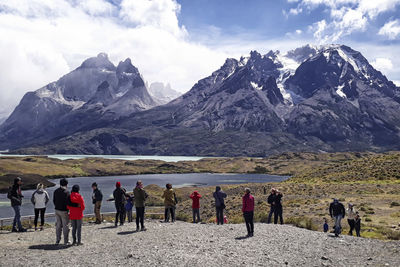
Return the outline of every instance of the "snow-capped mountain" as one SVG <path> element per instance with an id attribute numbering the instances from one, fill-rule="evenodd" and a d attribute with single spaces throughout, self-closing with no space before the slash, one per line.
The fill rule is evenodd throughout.
<path id="1" fill-rule="evenodd" d="M 238 59 L 227 59 L 221 68 L 195 84 L 190 91 L 165 105 L 134 113 L 115 122 L 108 121 L 100 126 L 92 126 L 84 128 L 70 136 L 53 141 L 46 145 L 20 151 L 59 153 L 99 153 L 187 155 L 244 155 L 261 156 L 284 151 L 338 151 L 361 150 L 380 151 L 400 148 L 400 90 L 380 72 L 374 69 L 360 53 L 344 45 L 312 46 L 308 45 L 282 54 L 278 51 L 271 51 L 264 55 L 252 50 L 249 56 Z M 107 83 L 99 87 L 99 94 L 113 94 L 106 91 Z M 80 105 L 77 99 L 74 107 Z"/>
<path id="2" fill-rule="evenodd" d="M 170 84 L 165 84 L 161 82 L 152 82 L 148 88 L 148 90 L 150 94 L 153 98 L 155 100 L 161 104 L 165 104 L 179 97 L 182 94 L 172 89 Z"/>
<path id="3" fill-rule="evenodd" d="M 106 54 L 101 53 L 96 57 L 87 59 L 75 70 L 62 77 L 58 81 L 51 83 L 36 91 L 27 93 L 13 112 L 0 128 L 1 147 L 11 148 L 32 143 L 36 143 L 73 133 L 79 129 L 97 126 L 111 120 L 130 115 L 131 113 L 151 108 L 157 104 L 148 93 L 142 78 L 137 68 L 133 66 L 130 59 L 120 62 L 117 67 L 110 62 Z"/>

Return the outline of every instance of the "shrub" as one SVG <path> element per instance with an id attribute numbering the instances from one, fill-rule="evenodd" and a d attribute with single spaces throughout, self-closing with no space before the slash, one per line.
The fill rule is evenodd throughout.
<path id="1" fill-rule="evenodd" d="M 393 201 L 392 203 L 391 201 L 390 207 L 400 206 L 400 203 Z"/>
<path id="2" fill-rule="evenodd" d="M 299 217 L 288 217 L 286 220 L 286 224 L 290 224 L 300 228 L 304 228 L 310 230 L 316 230 L 319 228 L 312 222 L 311 218 L 305 217 L 306 216 L 303 216 Z"/>

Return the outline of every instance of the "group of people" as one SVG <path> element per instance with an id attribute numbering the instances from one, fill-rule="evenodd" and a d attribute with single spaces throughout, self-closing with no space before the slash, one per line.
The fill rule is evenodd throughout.
<path id="1" fill-rule="evenodd" d="M 339 202 L 339 200 L 335 198 L 331 204 L 330 203 L 329 211 L 331 218 L 334 219 L 334 231 L 336 238 L 340 235 L 342 230 L 341 221 L 346 215 L 346 210 L 343 204 Z M 353 236 L 354 229 L 357 237 L 360 237 L 361 225 L 361 218 L 358 211 L 356 211 L 353 204 L 349 202 L 347 211 L 348 219 L 347 219 L 350 229 L 348 234 Z M 329 226 L 325 218 L 324 227 L 324 232 L 329 232 Z"/>
<path id="2" fill-rule="evenodd" d="M 73 245 L 82 245 L 81 235 L 83 212 L 85 208 L 85 202 L 81 194 L 79 185 L 74 185 L 70 194 L 67 188 L 69 182 L 65 179 L 61 179 L 59 188 L 54 191 L 53 202 L 55 207 L 56 229 L 56 244 L 60 244 L 62 233 L 64 237 L 64 244 L 69 244 L 69 222 L 72 226 Z M 144 225 L 145 203 L 149 196 L 143 187 L 143 182 L 138 180 L 132 194 L 127 193 L 126 189 L 122 187 L 120 182 L 116 182 L 113 198 L 108 201 L 114 201 L 116 210 L 115 219 L 115 226 L 123 225 L 127 217 L 129 223 L 133 221 L 133 206 L 136 210 L 136 231 L 147 231 Z M 43 184 L 39 183 L 30 200 L 34 206 L 35 217 L 34 221 L 35 231 L 37 230 L 39 215 L 41 220 L 39 229 L 43 231 L 46 207 L 50 199 L 48 192 L 44 188 Z M 20 208 L 23 196 L 21 191 L 22 179 L 17 177 L 8 193 L 8 197 L 11 201 L 11 205 L 15 213 L 12 229 L 13 232 L 23 232 L 27 230 L 22 227 L 20 216 Z M 254 236 L 254 211 L 255 201 L 250 189 L 246 187 L 242 200 L 242 211 L 247 231 L 248 238 Z M 282 201 L 283 195 L 278 189 L 272 188 L 267 200 L 270 207 L 267 222 L 270 223 L 274 215 L 274 223 L 283 224 L 283 212 Z M 162 195 L 165 207 L 164 222 L 175 222 L 175 212 L 178 199 L 172 185 L 168 183 Z M 225 201 L 227 194 L 223 192 L 220 186 L 216 186 L 213 196 L 215 203 L 217 225 L 222 225 L 227 222 L 224 212 L 226 208 Z M 334 232 L 337 237 L 341 232 L 341 220 L 346 216 L 346 211 L 342 203 L 335 199 L 329 206 L 329 214 L 334 220 Z M 97 184 L 92 183 L 92 201 L 97 225 L 102 223 L 101 208 L 103 195 Z M 350 230 L 348 234 L 352 235 L 355 229 L 356 236 L 360 236 L 361 218 L 350 202 L 347 211 Z M 200 200 L 202 196 L 198 191 L 194 191 L 190 196 L 192 200 L 192 207 L 193 223 L 201 222 L 200 209 Z M 324 231 L 328 231 L 329 227 L 325 218 Z"/>

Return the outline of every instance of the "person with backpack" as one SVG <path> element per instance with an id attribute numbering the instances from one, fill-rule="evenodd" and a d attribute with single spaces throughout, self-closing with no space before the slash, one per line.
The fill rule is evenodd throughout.
<path id="1" fill-rule="evenodd" d="M 136 209 L 136 230 L 138 233 L 139 229 L 139 223 L 141 227 L 141 231 L 146 231 L 146 229 L 144 225 L 145 203 L 145 202 L 148 197 L 148 193 L 144 190 L 142 181 L 140 180 L 136 182 L 136 186 L 133 191 L 134 195 L 134 202 Z"/>
<path id="2" fill-rule="evenodd" d="M 248 234 L 247 237 L 252 237 L 254 234 L 254 225 L 253 221 L 254 215 L 254 197 L 252 196 L 249 188 L 245 188 L 245 194 L 242 198 L 242 210 L 245 221 Z"/>
<path id="3" fill-rule="evenodd" d="M 268 216 L 267 222 L 268 224 L 271 223 L 272 215 L 275 214 L 275 206 L 276 192 L 275 188 L 272 188 L 267 200 L 268 204 L 270 204 L 270 210 Z"/>
<path id="4" fill-rule="evenodd" d="M 281 224 L 283 224 L 283 211 L 282 200 L 283 194 L 278 190 L 276 190 L 275 202 L 274 209 L 274 224 L 277 224 L 279 217 L 280 223 Z"/>
<path id="5" fill-rule="evenodd" d="M 216 190 L 213 194 L 214 200 L 215 198 L 216 213 L 217 221 L 217 225 L 223 225 L 224 223 L 224 209 L 226 208 L 224 200 L 227 196 L 227 194 L 222 191 L 220 186 L 216 186 Z"/>
<path id="6" fill-rule="evenodd" d="M 200 216 L 200 199 L 202 196 L 197 192 L 199 191 L 194 191 L 190 196 L 190 197 L 192 200 L 192 209 L 193 219 L 193 223 L 199 222 L 201 221 Z M 197 216 L 197 220 L 196 222 L 196 218 Z"/>
<path id="7" fill-rule="evenodd" d="M 94 205 L 94 211 L 96 219 L 95 223 L 97 224 L 101 224 L 102 221 L 101 216 L 101 206 L 103 198 L 103 194 L 102 194 L 101 190 L 98 189 L 98 186 L 96 182 L 95 181 L 92 185 L 93 192 L 92 197 L 92 202 Z"/>
<path id="8" fill-rule="evenodd" d="M 339 202 L 339 200 L 335 198 L 331 204 L 330 203 L 329 211 L 331 218 L 335 219 L 334 220 L 334 222 L 335 236 L 337 237 L 340 235 L 341 231 L 341 221 L 345 216 L 345 208 L 343 204 Z"/>
<path id="9" fill-rule="evenodd" d="M 355 227 L 355 220 L 356 212 L 352 203 L 350 203 L 348 204 L 347 215 L 348 213 L 347 220 L 350 228 L 349 233 L 349 235 L 353 236 L 353 231 Z"/>
<path id="10" fill-rule="evenodd" d="M 75 203 L 78 204 L 78 207 L 67 206 L 70 212 L 69 217 L 71 221 L 72 227 L 72 233 L 73 241 L 72 245 L 83 245 L 81 241 L 81 232 L 82 226 L 83 212 L 85 208 L 85 205 L 83 197 L 79 193 L 80 188 L 79 185 L 75 185 L 72 187 L 72 191 L 70 197 L 71 203 Z"/>
<path id="11" fill-rule="evenodd" d="M 169 222 L 169 218 L 171 217 L 171 222 L 175 222 L 175 210 L 177 202 L 177 200 L 175 192 L 172 188 L 172 184 L 168 183 L 167 185 L 166 183 L 166 188 L 163 193 L 162 198 L 164 198 L 165 212 L 165 218 L 164 222 Z"/>
<path id="12" fill-rule="evenodd" d="M 115 225 L 117 228 L 118 224 L 118 220 L 120 221 L 120 225 L 121 227 L 124 223 L 125 217 L 125 211 L 126 195 L 127 197 L 126 191 L 125 189 L 121 187 L 121 183 L 120 182 L 116 182 L 116 187 L 113 193 L 113 194 L 116 210 Z"/>
<path id="13" fill-rule="evenodd" d="M 34 206 L 34 212 L 35 216 L 34 219 L 35 231 L 37 230 L 37 226 L 39 215 L 40 213 L 41 220 L 40 229 L 42 232 L 43 228 L 45 219 L 45 215 L 46 207 L 49 201 L 49 197 L 48 193 L 44 189 L 44 185 L 40 182 L 37 186 L 37 190 L 32 194 L 31 201 Z"/>
<path id="14" fill-rule="evenodd" d="M 22 179 L 18 177 L 14 179 L 14 181 L 13 185 L 9 188 L 7 196 L 10 201 L 11 201 L 11 205 L 15 213 L 12 228 L 12 232 L 26 232 L 27 230 L 22 227 L 20 209 L 21 209 L 22 201 L 23 196 L 21 191 Z"/>
<path id="15" fill-rule="evenodd" d="M 69 246 L 69 212 L 67 206 L 74 207 L 79 207 L 79 203 L 72 203 L 70 198 L 70 194 L 68 190 L 67 191 L 68 181 L 64 178 L 60 180 L 60 187 L 54 191 L 53 198 L 53 203 L 55 207 L 56 227 L 56 244 L 58 245 L 61 240 L 61 235 L 63 232 L 64 238 L 64 244 Z"/>

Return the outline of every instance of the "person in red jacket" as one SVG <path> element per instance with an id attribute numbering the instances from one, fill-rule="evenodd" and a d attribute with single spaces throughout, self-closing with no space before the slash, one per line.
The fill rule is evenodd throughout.
<path id="1" fill-rule="evenodd" d="M 193 219 L 193 223 L 199 222 L 201 221 L 200 216 L 200 199 L 202 196 L 197 192 L 199 191 L 194 191 L 190 196 L 190 197 L 192 200 Z M 196 222 L 196 218 L 197 216 L 197 220 Z"/>
<path id="2" fill-rule="evenodd" d="M 242 210 L 244 218 L 246 223 L 246 227 L 248 232 L 248 237 L 252 237 L 254 234 L 254 225 L 253 221 L 254 213 L 254 197 L 250 194 L 250 190 L 251 189 L 247 188 L 245 190 L 245 194 L 242 198 L 243 205 L 242 206 Z"/>
<path id="3" fill-rule="evenodd" d="M 72 233 L 73 241 L 72 245 L 82 245 L 81 240 L 81 230 L 82 226 L 83 212 L 85 208 L 83 197 L 79 194 L 79 189 L 80 191 L 79 185 L 74 185 L 72 188 L 72 193 L 71 191 L 70 199 L 72 203 L 77 203 L 79 207 L 74 207 L 68 206 L 69 211 L 69 217 L 71 222 L 72 228 Z"/>

